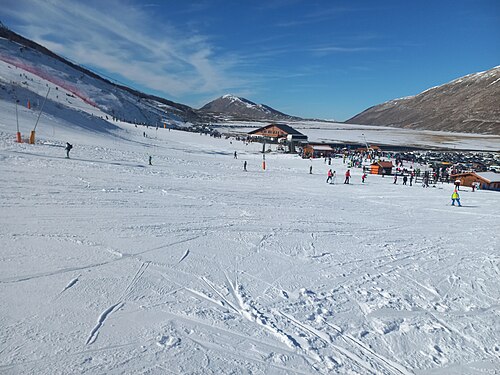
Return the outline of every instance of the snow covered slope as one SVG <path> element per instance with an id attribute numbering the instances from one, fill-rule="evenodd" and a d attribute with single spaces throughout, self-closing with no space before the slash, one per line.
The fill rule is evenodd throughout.
<path id="1" fill-rule="evenodd" d="M 442 185 L 427 189 L 392 184 L 392 179 L 370 176 L 365 184 L 360 183 L 361 170 L 353 170 L 353 183 L 345 186 L 340 180 L 346 169 L 339 158 L 331 166 L 339 176 L 335 185 L 325 184 L 327 164 L 277 153 L 266 154 L 267 170 L 261 170 L 260 145 L 162 129 L 147 129 L 119 122 L 104 133 L 71 125 L 64 117 L 41 116 L 37 145 L 15 144 L 15 108 L 13 102 L 0 102 L 0 373 L 195 374 L 492 374 L 500 368 L 499 319 L 499 255 L 500 193 L 487 191 L 461 191 L 463 208 L 449 206 L 452 186 Z M 20 123 L 33 123 L 37 113 L 22 106 L 19 111 Z M 74 145 L 70 159 L 65 159 L 63 145 L 69 138 Z M 148 155 L 152 155 L 152 166 L 147 166 Z M 241 170 L 246 159 L 249 172 Z"/>
<path id="2" fill-rule="evenodd" d="M 16 90 L 19 86 L 40 96 L 45 96 L 48 87 L 53 87 L 65 91 L 58 96 L 56 92 L 52 92 L 50 100 L 62 107 L 72 103 L 72 107 L 79 106 L 81 111 L 91 113 L 95 110 L 124 121 L 149 124 L 154 126 L 165 122 L 177 124 L 200 121 L 202 117 L 190 107 L 139 92 L 124 86 L 115 84 L 54 54 L 45 48 L 14 33 L 0 26 L 0 84 L 11 91 Z M 15 95 L 3 98 L 11 100 L 16 99 Z M 95 109 L 89 111 L 88 104 Z"/>

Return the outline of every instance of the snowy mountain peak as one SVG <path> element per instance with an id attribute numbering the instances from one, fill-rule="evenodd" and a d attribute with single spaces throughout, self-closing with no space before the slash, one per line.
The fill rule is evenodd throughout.
<path id="1" fill-rule="evenodd" d="M 266 119 L 271 120 L 283 120 L 292 118 L 292 117 L 263 104 L 257 104 L 247 99 L 230 94 L 226 94 L 212 101 L 201 108 L 200 111 L 205 113 L 216 114 L 222 116 L 230 117 L 234 119 L 238 119 L 253 120 L 257 119 L 262 120 Z"/>

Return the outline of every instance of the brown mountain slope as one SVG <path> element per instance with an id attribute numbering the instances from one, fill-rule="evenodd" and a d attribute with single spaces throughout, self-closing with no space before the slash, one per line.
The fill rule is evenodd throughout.
<path id="1" fill-rule="evenodd" d="M 379 105 L 374 106 L 351 118 L 346 122 L 354 124 L 381 125 L 404 128 L 473 133 L 493 134 L 500 135 L 500 65 L 487 71 L 468 75 L 455 80 L 443 85 L 429 89 L 415 96 L 393 100 Z"/>

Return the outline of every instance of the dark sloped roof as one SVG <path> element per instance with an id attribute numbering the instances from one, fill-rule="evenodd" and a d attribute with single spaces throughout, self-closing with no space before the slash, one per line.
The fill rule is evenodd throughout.
<path id="1" fill-rule="evenodd" d="M 253 134 L 261 131 L 268 128 L 273 126 L 277 127 L 288 134 L 297 135 L 304 135 L 290 126 L 285 124 L 275 124 L 273 123 L 260 128 L 249 132 L 249 134 Z"/>
<path id="2" fill-rule="evenodd" d="M 383 168 L 392 168 L 393 166 L 392 162 L 388 161 L 379 161 L 371 164 L 374 165 L 378 165 Z"/>

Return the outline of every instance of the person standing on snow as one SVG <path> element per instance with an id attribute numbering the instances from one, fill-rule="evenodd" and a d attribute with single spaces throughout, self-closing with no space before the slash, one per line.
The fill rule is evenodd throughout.
<path id="1" fill-rule="evenodd" d="M 243 167 L 245 172 L 246 170 L 247 172 L 247 161 L 244 161 Z"/>
<path id="2" fill-rule="evenodd" d="M 309 174 L 312 174 L 313 167 L 311 166 L 313 165 L 310 165 L 309 172 Z"/>
<path id="3" fill-rule="evenodd" d="M 331 169 L 329 169 L 327 174 L 327 178 L 326 183 L 332 183 L 332 180 L 333 174 Z"/>
<path id="4" fill-rule="evenodd" d="M 152 157 L 150 154 L 149 159 L 149 165 L 152 165 Z"/>
<path id="5" fill-rule="evenodd" d="M 393 184 L 397 184 L 397 174 L 395 174 L 394 177 Z"/>
<path id="6" fill-rule="evenodd" d="M 407 185 L 408 178 L 405 174 L 403 177 L 403 185 Z"/>
<path id="7" fill-rule="evenodd" d="M 69 154 L 70 150 L 74 147 L 71 144 L 70 145 L 68 141 L 66 144 L 65 151 L 66 149 L 66 158 L 69 158 Z"/>
<path id="8" fill-rule="evenodd" d="M 237 159 L 237 151 L 235 151 L 234 154 L 234 159 Z"/>
<path id="9" fill-rule="evenodd" d="M 348 169 L 345 174 L 345 179 L 344 184 L 349 184 L 351 175 L 350 173 L 350 169 Z"/>
<path id="10" fill-rule="evenodd" d="M 362 176 L 362 183 L 364 183 L 366 178 L 367 178 L 367 174 L 365 173 L 363 173 Z"/>
<path id="11" fill-rule="evenodd" d="M 458 204 L 458 206 L 461 206 L 460 199 L 459 195 L 457 190 L 454 190 L 451 197 L 452 200 L 452 204 L 450 205 L 454 206 L 455 204 L 455 200 Z"/>
<path id="12" fill-rule="evenodd" d="M 455 187 L 455 188 L 457 191 L 461 189 L 459 189 L 460 187 L 461 181 L 462 180 L 458 179 L 457 180 L 456 179 L 454 183 Z"/>

